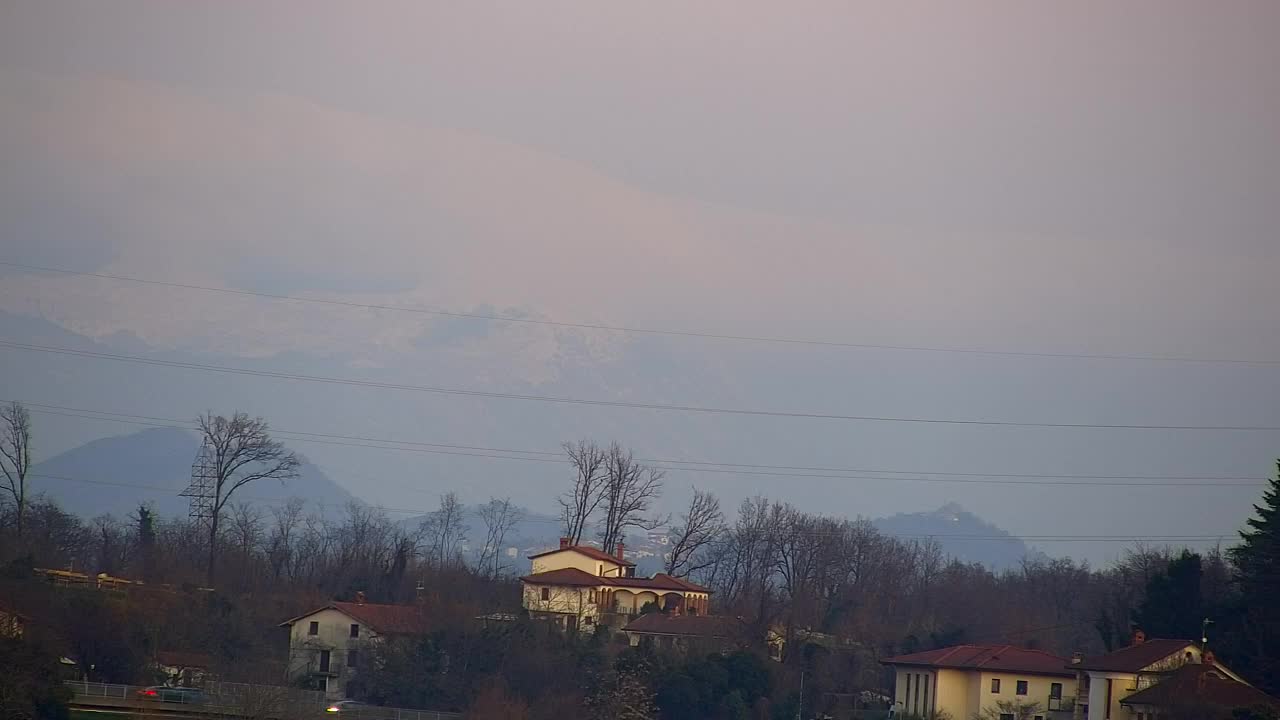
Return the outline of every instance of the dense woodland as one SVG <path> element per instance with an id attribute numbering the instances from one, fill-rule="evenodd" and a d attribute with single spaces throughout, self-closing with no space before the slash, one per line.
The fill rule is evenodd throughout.
<path id="1" fill-rule="evenodd" d="M 564 497 L 565 531 L 582 539 L 662 520 L 673 536 L 668 570 L 713 587 L 713 612 L 743 617 L 756 642 L 739 653 L 708 658 L 655 656 L 630 650 L 606 633 L 567 637 L 529 620 L 485 624 L 479 615 L 520 612 L 517 567 L 504 567 L 492 551 L 464 559 L 462 507 L 451 493 L 423 523 L 410 528 L 374 508 L 354 502 L 337 514 L 308 508 L 301 500 L 267 507 L 228 500 L 217 533 L 185 518 L 159 518 L 144 505 L 129 517 L 73 518 L 41 495 L 31 477 L 22 502 L 11 492 L 0 514 L 1 596 L 31 617 L 30 642 L 93 667 L 92 680 L 134 683 L 151 681 L 147 668 L 159 650 L 211 653 L 215 672 L 227 680 L 279 683 L 287 653 L 287 633 L 278 623 L 333 598 L 350 599 L 360 590 L 372 602 L 421 603 L 430 631 L 419 639 L 386 644 L 353 687 L 358 696 L 383 705 L 471 711 L 475 717 L 621 717 L 704 718 L 794 717 L 803 670 L 805 706 L 836 708 L 863 691 L 885 692 L 891 680 L 878 660 L 891 655 L 964 642 L 1013 644 L 1061 653 L 1096 653 L 1123 645 L 1135 624 L 1154 637 L 1199 638 L 1206 618 L 1211 646 L 1226 663 L 1272 694 L 1280 692 L 1275 655 L 1280 647 L 1277 562 L 1280 479 L 1272 482 L 1245 541 L 1235 549 L 1199 553 L 1166 547 L 1133 547 L 1114 567 L 1096 568 L 1067 559 L 1030 561 L 1002 574 L 948 559 L 936 543 L 887 537 L 863 521 L 811 514 L 770 498 L 750 498 L 726 518 L 713 497 L 698 492 L 687 511 L 659 519 L 649 511 L 662 479 L 616 447 L 587 449 L 604 457 L 598 468 L 575 461 Z M 146 585 L 123 592 L 58 588 L 34 578 L 36 568 L 66 568 L 142 580 Z M 502 525 L 515 509 L 497 499 L 482 511 L 487 536 L 469 541 L 501 548 Z M 767 658 L 764 640 L 770 629 L 785 641 L 778 662 Z M 219 558 L 211 587 L 208 558 Z M 634 715 L 617 715 L 620 705 L 635 708 Z"/>

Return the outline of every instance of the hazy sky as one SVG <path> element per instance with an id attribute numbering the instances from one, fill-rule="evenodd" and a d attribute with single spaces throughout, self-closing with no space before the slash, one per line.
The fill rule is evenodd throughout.
<path id="1" fill-rule="evenodd" d="M 267 292 L 668 329 L 964 348 L 1280 360 L 1280 48 L 1276 2 L 882 3 L 219 3 L 7 1 L 0 11 L 0 260 Z M 429 317 L 306 306 L 0 268 L 0 309 L 101 340 L 126 337 L 146 351 L 286 362 L 396 381 L 679 403 L 868 414 L 1098 423 L 1280 425 L 1280 367 L 912 354 L 670 339 L 646 344 L 626 335 L 447 322 Z M 347 412 L 346 432 L 422 438 L 421 422 L 456 441 L 544 448 L 603 426 L 661 456 L 802 465 L 815 456 L 839 465 L 1011 472 L 1268 474 L 1280 434 L 872 427 L 816 429 L 810 424 L 555 408 L 554 431 L 539 427 L 542 408 L 494 402 L 451 424 L 447 403 L 428 410 L 361 390 L 311 387 L 307 398 Z M 753 490 L 848 514 L 928 509 L 952 499 L 1016 532 L 1102 533 L 1132 526 L 1147 534 L 1233 530 L 1255 497 L 1252 489 L 873 488 L 851 499 L 835 484 L 772 481 L 718 486 L 730 500 Z M 298 430 L 334 428 L 269 381 L 189 377 L 190 397 L 136 393 L 103 410 L 185 417 L 230 398 Z M 378 502 L 410 502 L 387 484 L 351 480 L 366 463 L 331 448 L 314 453 L 343 483 Z M 0 349 L 5 396 L 28 394 L 48 358 Z M 121 427 L 65 425 L 45 446 L 53 450 Z M 559 490 L 542 479 L 518 490 L 531 505 Z M 90 385 L 99 364 L 70 360 Z M 484 496 L 485 470 L 475 471 L 473 500 Z M 388 463 L 371 476 L 410 472 Z"/>

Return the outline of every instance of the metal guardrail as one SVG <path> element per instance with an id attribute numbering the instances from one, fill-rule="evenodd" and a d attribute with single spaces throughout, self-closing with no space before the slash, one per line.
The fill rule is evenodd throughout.
<path id="1" fill-rule="evenodd" d="M 329 704 L 323 693 L 282 686 L 268 686 L 237 683 L 211 682 L 202 687 L 203 697 L 198 702 L 187 698 L 169 699 L 144 699 L 138 695 L 146 686 L 98 683 L 83 681 L 67 681 L 63 683 L 72 690 L 77 699 L 100 699 L 125 703 L 132 701 L 149 705 L 199 707 L 233 714 L 243 709 L 246 701 L 251 702 L 254 695 L 277 695 L 276 699 L 295 713 L 299 710 L 320 718 L 327 717 L 343 720 L 459 720 L 464 717 L 460 713 L 371 706 L 358 707 L 332 714 L 324 712 Z"/>
<path id="2" fill-rule="evenodd" d="M 338 716 L 342 720 L 458 720 L 464 716 L 458 713 L 392 708 L 370 706 L 365 708 L 344 711 Z"/>
<path id="3" fill-rule="evenodd" d="M 95 697 L 126 700 L 135 696 L 136 692 L 140 687 L 125 685 L 99 683 L 83 681 L 65 681 L 65 685 L 71 689 L 76 696 Z"/>

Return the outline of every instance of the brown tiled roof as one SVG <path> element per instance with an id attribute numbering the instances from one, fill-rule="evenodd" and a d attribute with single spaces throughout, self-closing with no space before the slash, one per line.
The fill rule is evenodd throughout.
<path id="1" fill-rule="evenodd" d="M 529 560 L 560 552 L 569 551 L 574 551 L 596 560 L 600 560 L 610 562 L 624 566 L 634 566 L 634 563 L 617 557 L 594 547 L 579 545 L 575 545 L 563 548 L 556 548 L 538 553 L 528 556 Z"/>
<path id="2" fill-rule="evenodd" d="M 882 665 L 913 665 L 957 669 L 999 671 L 1067 677 L 1074 675 L 1064 667 L 1067 662 L 1064 658 L 1042 651 L 1007 645 L 960 645 L 928 651 L 903 655 L 881 660 Z"/>
<path id="3" fill-rule="evenodd" d="M 605 578 L 593 575 L 577 568 L 562 568 L 520 577 L 522 581 L 531 584 L 595 587 L 604 584 Z"/>
<path id="4" fill-rule="evenodd" d="M 739 638 L 746 632 L 746 625 L 742 620 L 730 616 L 669 614 L 663 613 L 651 613 L 639 616 L 623 628 L 624 631 L 645 634 L 692 636 L 714 638 Z"/>
<path id="5" fill-rule="evenodd" d="M 1146 705 L 1158 707 L 1178 706 L 1187 707 L 1207 705 L 1230 709 L 1263 705 L 1280 708 L 1280 701 L 1249 685 L 1236 681 L 1211 665 L 1201 664 L 1188 664 L 1174 672 L 1157 684 L 1121 699 L 1121 705 Z"/>
<path id="6" fill-rule="evenodd" d="M 1071 669 L 1135 673 L 1174 655 L 1179 655 L 1194 644 L 1191 640 L 1155 638 L 1102 655 L 1086 658 L 1080 663 L 1071 666 Z"/>
<path id="7" fill-rule="evenodd" d="M 335 602 L 281 623 L 282 626 L 290 625 L 325 609 L 332 609 L 344 613 L 362 625 L 378 633 L 386 635 L 419 633 L 425 631 L 425 623 L 419 607 L 414 606 L 367 603 Z"/>
<path id="8" fill-rule="evenodd" d="M 662 573 L 658 573 L 653 577 L 658 578 L 662 578 L 666 581 L 673 582 L 682 586 L 686 589 L 692 592 L 709 593 L 713 592 L 709 588 L 690 582 L 682 578 L 679 578 Z"/>
<path id="9" fill-rule="evenodd" d="M 520 578 L 525 583 L 539 585 L 554 585 L 588 587 L 599 587 L 603 586 L 655 590 L 667 590 L 710 593 L 710 589 L 660 573 L 651 578 L 632 577 L 596 576 L 576 568 L 562 568 L 524 576 Z"/>

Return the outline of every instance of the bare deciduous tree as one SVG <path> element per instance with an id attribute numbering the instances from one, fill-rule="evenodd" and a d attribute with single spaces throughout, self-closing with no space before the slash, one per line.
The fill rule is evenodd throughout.
<path id="1" fill-rule="evenodd" d="M 32 461 L 31 456 L 31 424 L 29 412 L 22 404 L 14 401 L 0 409 L 0 472 L 4 474 L 5 484 L 4 488 L 11 495 L 15 505 L 17 534 L 20 539 L 23 533 L 26 515 L 27 501 L 27 478 Z"/>
<path id="2" fill-rule="evenodd" d="M 302 498 L 291 498 L 284 505 L 273 507 L 271 511 L 274 522 L 268 542 L 267 556 L 274 577 L 278 579 L 292 569 L 298 527 L 302 523 L 305 503 Z"/>
<path id="3" fill-rule="evenodd" d="M 607 452 L 594 443 L 586 440 L 581 440 L 576 443 L 565 443 L 562 447 L 569 458 L 575 474 L 572 489 L 558 498 L 562 511 L 563 533 L 575 545 L 580 542 L 590 520 L 602 501 L 607 478 L 606 467 Z"/>
<path id="4" fill-rule="evenodd" d="M 211 587 L 216 577 L 219 519 L 224 508 L 236 490 L 252 482 L 263 479 L 277 479 L 282 481 L 296 477 L 300 462 L 297 456 L 281 443 L 271 439 L 267 422 L 261 418 L 251 418 L 245 413 L 237 412 L 230 418 L 206 413 L 197 419 L 204 441 L 211 448 L 215 489 L 209 525 L 209 554 L 207 568 L 207 581 Z"/>
<path id="5" fill-rule="evenodd" d="M 604 516 L 600 524 L 600 538 L 605 552 L 614 552 L 618 543 L 622 541 L 628 528 L 651 530 L 665 524 L 667 518 L 652 518 L 646 517 L 653 503 L 660 497 L 665 475 L 663 471 L 646 466 L 635 459 L 633 454 L 615 443 L 607 450 L 604 464 L 605 482 L 600 503 L 603 507 Z"/>
<path id="6" fill-rule="evenodd" d="M 232 504 L 230 511 L 230 527 L 232 538 L 239 552 L 242 576 L 242 580 L 247 581 L 247 577 L 252 565 L 251 560 L 254 553 L 261 543 L 261 538 L 263 530 L 263 513 L 253 505 L 241 502 Z"/>
<path id="7" fill-rule="evenodd" d="M 125 530 L 117 519 L 107 513 L 96 517 L 91 522 L 96 547 L 96 567 L 85 567 L 90 570 L 115 575 L 128 563 L 131 547 Z"/>
<path id="8" fill-rule="evenodd" d="M 488 572 L 491 577 L 495 577 L 502 571 L 501 560 L 502 551 L 507 532 L 522 518 L 523 513 L 513 505 L 509 497 L 500 499 L 493 498 L 479 509 L 478 513 L 486 531 L 485 543 L 478 560 L 477 569 L 480 573 Z"/>
<path id="9" fill-rule="evenodd" d="M 688 510 L 683 516 L 683 524 L 670 531 L 671 548 L 666 565 L 667 574 L 677 577 L 683 577 L 710 566 L 715 560 L 708 553 L 712 545 L 725 529 L 724 520 L 718 499 L 710 493 L 695 489 Z"/>
<path id="10" fill-rule="evenodd" d="M 458 562 L 462 543 L 466 541 L 466 529 L 463 516 L 465 510 L 454 491 L 441 496 L 440 508 L 429 515 L 420 526 L 420 534 L 428 540 L 428 559 L 441 568 Z"/>

